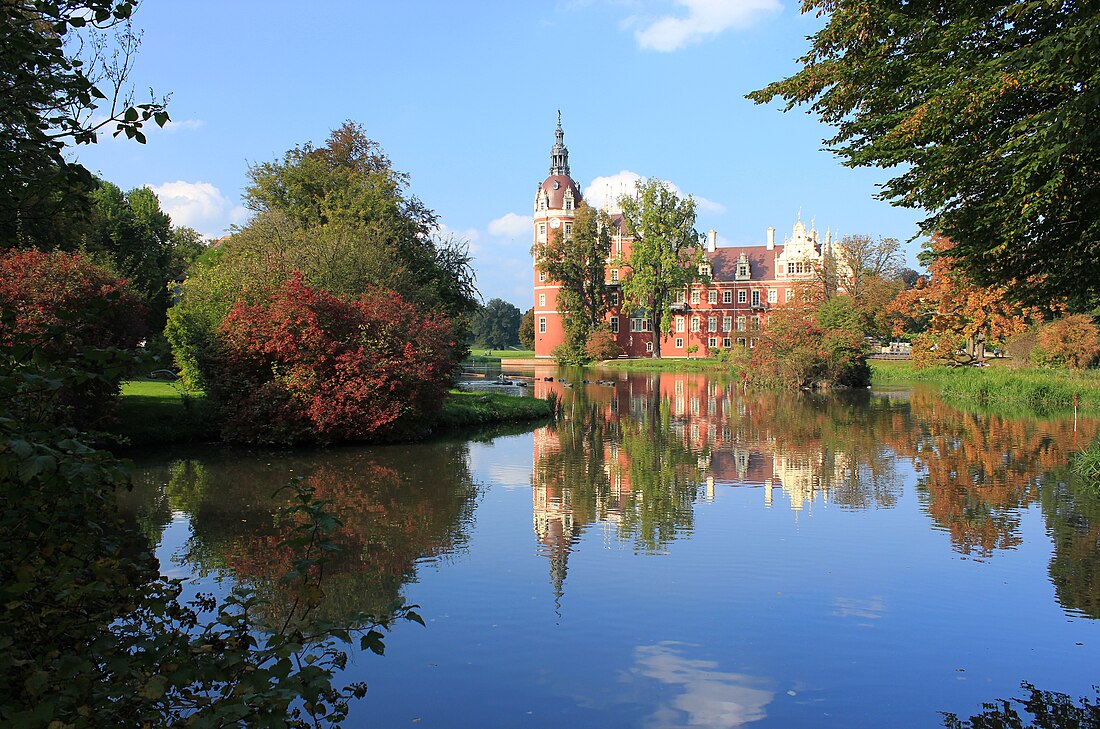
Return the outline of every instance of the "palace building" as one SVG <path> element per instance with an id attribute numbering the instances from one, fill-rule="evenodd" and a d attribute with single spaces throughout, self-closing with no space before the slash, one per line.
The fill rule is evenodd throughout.
<path id="1" fill-rule="evenodd" d="M 707 356 L 711 351 L 739 346 L 753 347 L 771 309 L 793 298 L 796 284 L 813 276 L 817 264 L 832 251 L 833 239 L 829 232 L 822 241 L 812 225 L 808 230 L 799 217 L 789 237 L 777 244 L 774 228 L 768 227 L 763 245 L 718 247 L 716 231 L 709 231 L 704 246 L 709 285 L 697 284 L 680 293 L 673 308 L 672 331 L 661 339 L 660 350 L 663 357 Z M 572 177 L 559 114 L 548 177 L 538 187 L 534 201 L 533 234 L 535 253 L 554 236 L 570 236 L 576 209 L 583 199 L 580 187 Z M 608 210 L 613 222 L 612 252 L 605 270 L 605 282 L 611 290 L 612 309 L 607 322 L 625 356 L 643 357 L 654 352 L 654 337 L 648 317 L 623 307 L 617 285 L 630 272 L 627 266 L 618 262 L 628 260 L 632 239 L 627 232 L 621 213 L 612 202 Z M 537 358 L 551 358 L 554 349 L 565 341 L 563 318 L 569 315 L 557 307 L 559 285 L 538 268 L 536 255 L 534 274 L 535 353 Z"/>

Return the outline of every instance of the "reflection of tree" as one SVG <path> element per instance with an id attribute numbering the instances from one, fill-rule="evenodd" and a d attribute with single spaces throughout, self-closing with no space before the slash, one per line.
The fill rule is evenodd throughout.
<path id="1" fill-rule="evenodd" d="M 409 449 L 352 449 L 317 452 L 313 455 L 249 454 L 233 451 L 212 452 L 206 457 L 182 460 L 138 472 L 138 484 L 167 484 L 163 493 L 171 511 L 184 511 L 190 515 L 192 533 L 186 558 L 197 572 L 229 571 L 276 602 L 286 600 L 280 580 L 292 567 L 293 553 L 281 545 L 291 525 L 276 521 L 277 509 L 287 504 L 291 493 L 272 494 L 291 475 L 300 475 L 319 501 L 330 501 L 330 509 L 343 523 L 330 538 L 340 549 L 328 558 L 319 617 L 336 619 L 361 612 L 381 614 L 398 599 L 401 586 L 415 577 L 416 560 L 450 553 L 464 545 L 477 491 L 469 474 L 467 449 L 461 444 L 431 444 Z M 141 507 L 148 511 L 158 500 L 157 490 L 147 490 Z"/>
<path id="2" fill-rule="evenodd" d="M 912 426 L 894 431 L 889 442 L 899 454 L 913 459 L 919 471 L 918 487 L 926 510 L 935 522 L 950 533 L 953 546 L 962 553 L 987 556 L 997 549 L 1013 549 L 1019 544 L 1019 510 L 1039 497 L 1040 475 L 1063 465 L 1074 446 L 1073 420 L 1047 421 L 961 411 L 946 405 L 933 394 L 915 389 L 910 398 Z M 1094 430 L 1096 423 L 1082 423 L 1083 427 Z"/>
<path id="3" fill-rule="evenodd" d="M 1080 611 L 1092 618 L 1100 619 L 1100 494 L 1085 484 L 1053 478 L 1044 479 L 1041 501 L 1049 532 L 1054 541 L 1054 551 L 1049 568 L 1050 578 L 1055 587 L 1057 599 L 1063 607 Z"/>
<path id="4" fill-rule="evenodd" d="M 1057 692 L 1041 690 L 1029 683 L 1025 682 L 1020 685 L 1028 694 L 1027 698 L 1001 699 L 983 704 L 985 711 L 962 721 L 954 713 L 944 713 L 944 726 L 948 729 L 1094 729 L 1100 726 L 1100 690 L 1096 690 L 1098 696 L 1093 700 L 1083 696 L 1077 704 L 1070 696 Z"/>

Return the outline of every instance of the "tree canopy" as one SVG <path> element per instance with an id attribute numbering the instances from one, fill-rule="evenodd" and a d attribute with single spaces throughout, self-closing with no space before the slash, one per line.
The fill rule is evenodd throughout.
<path id="1" fill-rule="evenodd" d="M 145 103 L 136 105 L 126 83 L 140 42 L 129 21 L 138 3 L 131 0 L 16 0 L 0 3 L 0 96 L 0 240 L 7 246 L 19 242 L 57 244 L 42 235 L 56 235 L 64 226 L 58 219 L 87 208 L 86 195 L 94 185 L 89 171 L 63 157 L 66 143 L 94 144 L 100 131 L 114 124 L 115 132 L 144 143 L 143 125 L 150 120 L 161 126 L 169 121 L 165 100 L 152 97 Z"/>
<path id="2" fill-rule="evenodd" d="M 471 334 L 476 344 L 492 349 L 502 349 L 519 343 L 519 332 L 522 316 L 520 310 L 512 304 L 495 297 L 471 317 Z"/>
<path id="3" fill-rule="evenodd" d="M 1100 296 L 1100 168 L 1100 127 L 1094 118 L 1100 103 L 1100 5 L 1080 0 L 1036 0 L 984 3 L 956 0 L 933 4 L 910 0 L 804 0 L 803 12 L 829 16 L 826 25 L 813 36 L 799 72 L 747 95 L 758 104 L 784 98 L 787 110 L 804 103 L 837 133 L 824 141 L 851 167 L 873 166 L 895 170 L 879 196 L 899 206 L 922 208 L 930 215 L 921 223 L 925 234 L 942 233 L 953 241 L 952 257 L 980 285 L 1010 286 L 1010 295 L 1040 303 L 1064 296 L 1074 308 L 1089 308 Z"/>
<path id="4" fill-rule="evenodd" d="M 627 230 L 634 238 L 628 260 L 629 271 L 623 279 L 622 288 L 624 303 L 646 311 L 654 333 L 654 356 L 660 357 L 660 335 L 668 331 L 674 294 L 697 280 L 706 280 L 699 271 L 704 258 L 695 224 L 695 205 L 693 197 L 681 198 L 665 183 L 655 178 L 637 182 L 635 195 L 624 197 L 621 202 Z"/>

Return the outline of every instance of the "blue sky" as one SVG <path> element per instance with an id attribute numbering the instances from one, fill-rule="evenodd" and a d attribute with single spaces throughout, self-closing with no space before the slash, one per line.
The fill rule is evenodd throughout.
<path id="1" fill-rule="evenodd" d="M 547 175 L 557 110 L 561 110 L 573 176 L 584 189 L 599 177 L 658 176 L 699 200 L 698 230 L 717 229 L 722 245 L 762 244 L 768 225 L 788 235 L 799 213 L 822 230 L 909 239 L 923 214 L 873 199 L 884 171 L 847 169 L 821 147 L 831 130 L 800 110 L 785 113 L 744 100 L 745 94 L 794 71 L 821 19 L 801 15 L 791 0 L 525 0 L 456 2 L 413 0 L 402 2 L 323 0 L 311 4 L 249 0 L 145 0 L 134 19 L 145 35 L 132 78 L 139 93 L 171 94 L 172 125 L 150 133 L 147 146 L 106 137 L 99 144 L 74 150 L 75 159 L 124 188 L 151 185 L 174 220 L 213 236 L 246 219 L 240 200 L 249 164 L 272 160 L 299 143 L 322 143 L 330 130 L 347 120 L 359 122 L 390 156 L 396 169 L 411 174 L 411 191 L 437 212 L 448 230 L 470 241 L 482 298 L 503 298 L 525 310 L 531 306 L 530 218 L 535 188 Z M 916 244 L 907 245 L 908 264 L 915 267 Z"/>

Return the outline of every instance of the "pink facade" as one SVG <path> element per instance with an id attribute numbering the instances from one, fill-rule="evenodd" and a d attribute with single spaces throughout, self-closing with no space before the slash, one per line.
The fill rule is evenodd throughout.
<path id="1" fill-rule="evenodd" d="M 716 232 L 709 232 L 705 255 L 709 266 L 709 285 L 696 285 L 679 294 L 669 325 L 670 331 L 662 336 L 660 350 L 663 357 L 707 357 L 714 351 L 739 346 L 754 347 L 760 329 L 764 328 L 769 311 L 793 298 L 795 284 L 813 276 L 814 267 L 831 248 L 831 233 L 821 242 L 815 229 L 807 229 L 800 219 L 794 226 L 790 237 L 780 244 L 775 244 L 773 227 L 767 230 L 765 244 L 718 248 Z M 569 235 L 576 208 L 581 200 L 581 190 L 569 175 L 568 156 L 559 119 L 556 143 L 552 151 L 550 174 L 536 192 L 534 207 L 534 246 L 536 250 L 554 236 Z M 540 358 L 552 358 L 554 349 L 565 341 L 563 318 L 569 315 L 557 307 L 558 285 L 534 266 L 535 355 Z M 607 320 L 625 356 L 643 357 L 655 354 L 655 336 L 648 318 L 615 304 Z M 616 224 L 611 260 L 629 260 L 631 238 L 623 230 L 621 217 L 610 211 Z M 622 301 L 618 284 L 630 274 L 628 266 L 611 263 L 605 271 L 605 282 L 610 289 L 613 302 Z"/>

